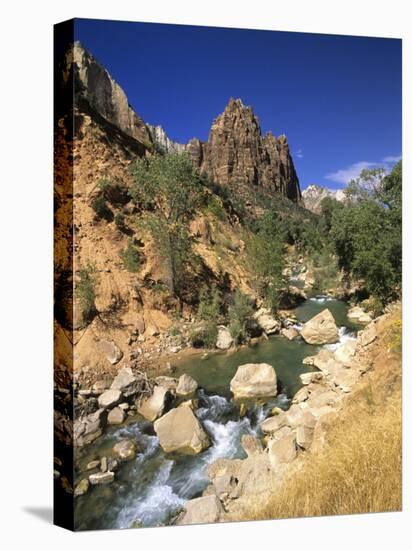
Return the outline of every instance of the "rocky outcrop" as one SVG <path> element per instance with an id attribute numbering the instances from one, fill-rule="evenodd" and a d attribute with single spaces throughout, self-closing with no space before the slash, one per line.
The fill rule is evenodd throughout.
<path id="1" fill-rule="evenodd" d="M 259 122 L 251 107 L 246 107 L 241 100 L 231 98 L 223 113 L 216 118 L 212 125 L 207 142 L 203 143 L 197 139 L 191 140 L 187 146 L 187 150 L 194 164 L 213 181 L 223 186 L 227 186 L 240 192 L 258 185 L 267 191 L 280 193 L 296 202 L 302 199 L 298 179 L 285 135 L 276 138 L 271 132 L 263 136 L 261 130 Z"/>
<path id="2" fill-rule="evenodd" d="M 72 48 L 67 52 L 63 74 L 62 83 L 70 84 L 70 77 L 72 73 L 74 80 L 75 100 L 76 106 L 82 107 L 85 102 L 99 115 L 131 137 L 143 143 L 150 144 L 151 140 L 149 131 L 146 125 L 129 104 L 125 93 L 108 72 L 90 53 L 85 50 L 79 42 L 75 42 Z"/>
<path id="3" fill-rule="evenodd" d="M 347 315 L 348 319 L 361 323 L 370 323 L 372 320 L 372 316 L 361 307 L 359 306 L 355 306 L 353 307 L 352 307 L 348 310 Z"/>
<path id="4" fill-rule="evenodd" d="M 239 366 L 235 375 L 231 381 L 230 385 L 230 389 L 236 398 L 264 397 L 277 396 L 277 379 L 275 370 L 271 365 L 264 363 L 256 364 L 250 363 Z"/>
<path id="5" fill-rule="evenodd" d="M 321 204 L 323 199 L 329 197 L 334 199 L 340 202 L 344 202 L 347 199 L 343 190 L 338 190 L 334 191 L 327 188 L 312 184 L 302 191 L 302 197 L 305 208 L 317 214 L 321 214 Z"/>
<path id="6" fill-rule="evenodd" d="M 147 124 L 147 128 L 149 132 L 152 141 L 157 147 L 160 152 L 167 153 L 180 153 L 186 150 L 186 145 L 179 143 L 173 142 L 167 135 L 163 127 L 159 125 L 155 126 Z"/>
<path id="7" fill-rule="evenodd" d="M 307 343 L 319 345 L 335 343 L 338 341 L 338 330 L 333 316 L 329 310 L 325 309 L 307 322 L 306 322 L 301 330 L 300 334 Z"/>
<path id="8" fill-rule="evenodd" d="M 188 455 L 194 455 L 200 453 L 210 445 L 209 439 L 190 407 L 185 406 L 172 409 L 154 423 L 154 428 L 159 439 L 160 445 L 165 452 L 176 452 Z"/>

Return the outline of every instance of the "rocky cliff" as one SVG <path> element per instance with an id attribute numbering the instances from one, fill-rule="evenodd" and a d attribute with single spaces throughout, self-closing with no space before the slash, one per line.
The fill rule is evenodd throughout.
<path id="1" fill-rule="evenodd" d="M 294 201 L 299 201 L 301 197 L 299 182 L 290 152 L 286 136 L 276 137 L 270 132 L 262 136 L 260 124 L 251 107 L 243 105 L 242 100 L 231 98 L 223 113 L 216 118 L 212 125 L 207 142 L 202 142 L 197 139 L 193 139 L 187 144 L 187 149 L 195 165 L 212 180 L 217 183 L 241 191 L 250 186 L 259 186 L 266 190 L 280 193 Z"/>
<path id="2" fill-rule="evenodd" d="M 186 150 L 186 145 L 181 143 L 173 142 L 167 135 L 163 127 L 159 125 L 155 126 L 147 124 L 147 126 L 152 142 L 157 145 L 158 151 L 165 153 L 180 153 Z"/>
<path id="3" fill-rule="evenodd" d="M 302 197 L 305 207 L 309 210 L 317 214 L 321 214 L 321 203 L 324 198 L 329 197 L 341 202 L 345 202 L 345 195 L 343 190 L 338 190 L 334 191 L 327 188 L 312 184 L 307 187 L 302 193 Z"/>

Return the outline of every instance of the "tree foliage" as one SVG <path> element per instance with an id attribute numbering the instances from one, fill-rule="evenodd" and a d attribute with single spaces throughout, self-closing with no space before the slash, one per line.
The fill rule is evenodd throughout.
<path id="1" fill-rule="evenodd" d="M 192 246 L 188 230 L 188 224 L 202 196 L 202 191 L 199 179 L 188 156 L 184 154 L 171 154 L 167 155 L 155 155 L 151 157 L 139 159 L 130 169 L 135 181 L 130 193 L 135 202 L 144 210 L 141 220 L 153 236 L 158 254 L 162 261 L 164 272 L 164 278 L 171 294 L 181 299 L 184 288 L 186 271 L 193 257 Z"/>

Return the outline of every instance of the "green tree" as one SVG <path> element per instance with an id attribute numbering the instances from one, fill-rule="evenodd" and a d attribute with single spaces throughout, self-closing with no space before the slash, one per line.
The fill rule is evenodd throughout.
<path id="1" fill-rule="evenodd" d="M 155 155 L 151 157 L 139 159 L 130 169 L 135 181 L 130 193 L 133 198 L 144 211 L 142 221 L 152 234 L 164 267 L 164 278 L 171 294 L 181 299 L 185 283 L 185 277 L 188 265 L 193 258 L 192 245 L 188 230 L 188 224 L 194 212 L 202 197 L 201 187 L 198 176 L 193 167 L 189 157 L 185 154 L 172 154 L 168 155 Z"/>
<path id="2" fill-rule="evenodd" d="M 141 261 L 140 253 L 138 249 L 131 239 L 129 239 L 126 249 L 122 251 L 121 255 L 123 262 L 125 268 L 130 272 L 136 272 L 140 269 Z"/>
<path id="3" fill-rule="evenodd" d="M 252 270 L 255 275 L 255 287 L 270 308 L 275 309 L 278 305 L 280 289 L 283 283 L 282 273 L 284 266 L 284 242 L 285 236 L 282 225 L 277 214 L 273 210 L 269 210 L 264 215 L 256 224 L 256 232 L 249 241 L 248 246 L 248 251 Z"/>

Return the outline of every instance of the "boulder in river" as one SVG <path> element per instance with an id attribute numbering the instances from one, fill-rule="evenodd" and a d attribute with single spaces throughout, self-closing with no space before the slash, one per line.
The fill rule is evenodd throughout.
<path id="1" fill-rule="evenodd" d="M 123 409 L 119 407 L 114 407 L 109 413 L 107 419 L 108 424 L 111 425 L 117 425 L 122 424 L 125 419 L 126 415 Z"/>
<path id="2" fill-rule="evenodd" d="M 360 323 L 368 323 L 372 321 L 372 316 L 361 307 L 359 306 L 354 306 L 348 310 L 347 315 L 348 319 L 356 321 Z"/>
<path id="3" fill-rule="evenodd" d="M 154 428 L 159 439 L 160 445 L 165 452 L 176 452 L 188 455 L 194 455 L 200 453 L 210 445 L 209 439 L 197 418 L 189 407 L 179 407 L 171 410 L 159 419 L 155 421 Z"/>
<path id="4" fill-rule="evenodd" d="M 107 472 L 100 472 L 93 474 L 89 475 L 89 480 L 92 485 L 96 485 L 107 484 L 113 482 L 114 478 L 114 473 L 110 471 L 105 471 Z"/>
<path id="5" fill-rule="evenodd" d="M 137 445 L 135 441 L 128 439 L 123 439 L 114 445 L 113 452 L 117 458 L 123 461 L 133 460 L 136 456 L 137 449 Z"/>
<path id="6" fill-rule="evenodd" d="M 197 382 L 193 378 L 187 374 L 182 374 L 179 379 L 178 384 L 176 390 L 177 395 L 182 397 L 186 397 L 191 395 L 197 390 L 198 386 Z"/>
<path id="7" fill-rule="evenodd" d="M 216 343 L 216 347 L 221 350 L 225 350 L 229 349 L 232 345 L 234 341 L 234 340 L 228 328 L 224 326 L 219 326 L 218 329 L 218 334 Z"/>
<path id="8" fill-rule="evenodd" d="M 270 365 L 266 363 L 250 363 L 239 366 L 235 375 L 232 379 L 230 384 L 230 388 L 236 399 L 237 398 L 271 397 L 277 395 L 277 379 L 275 369 Z"/>
<path id="9" fill-rule="evenodd" d="M 152 422 L 158 418 L 162 415 L 165 407 L 168 393 L 168 389 L 163 386 L 155 386 L 152 394 L 148 397 L 144 397 L 138 400 L 137 407 L 139 413 L 147 420 Z"/>
<path id="10" fill-rule="evenodd" d="M 274 334 L 279 332 L 281 328 L 281 322 L 275 318 L 273 316 L 268 309 L 264 308 L 260 308 L 253 316 L 256 321 L 262 330 L 268 335 Z"/>
<path id="11" fill-rule="evenodd" d="M 188 501 L 185 506 L 185 511 L 183 517 L 177 522 L 181 525 L 187 525 L 211 523 L 219 522 L 222 518 L 224 513 L 224 510 L 220 501 L 214 494 L 193 499 Z"/>
<path id="12" fill-rule="evenodd" d="M 339 340 L 338 330 L 333 316 L 329 309 L 325 309 L 304 324 L 301 330 L 300 334 L 307 343 L 312 344 L 319 345 L 335 343 Z"/>

